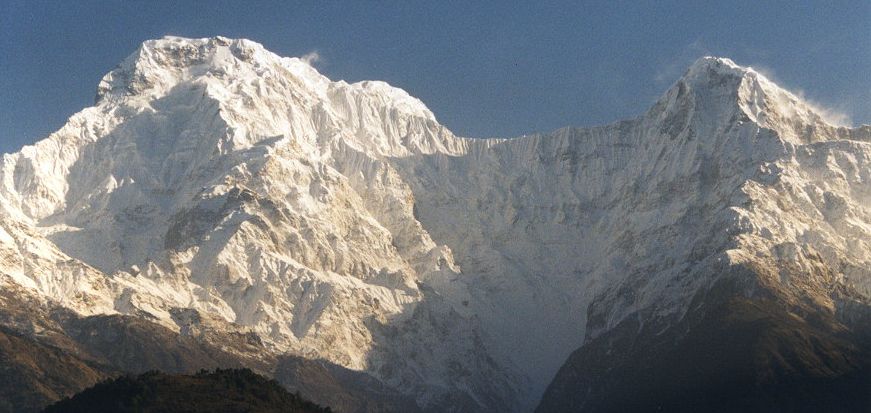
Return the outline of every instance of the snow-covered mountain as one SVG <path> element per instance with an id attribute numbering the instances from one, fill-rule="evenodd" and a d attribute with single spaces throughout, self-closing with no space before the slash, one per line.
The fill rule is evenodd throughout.
<path id="1" fill-rule="evenodd" d="M 43 305 L 65 308 L 83 317 L 105 314 L 131 315 L 218 346 L 228 334 L 253 334 L 263 346 L 263 361 L 285 354 L 326 361 L 368 374 L 432 410 L 477 411 L 530 411 L 570 353 L 628 322 L 669 327 L 688 317 L 698 296 L 743 269 L 799 302 L 812 301 L 811 311 L 863 313 L 871 294 L 871 127 L 847 128 L 828 125 L 811 107 L 751 69 L 720 58 L 701 58 L 648 112 L 635 119 L 589 129 L 566 128 L 552 133 L 509 139 L 469 139 L 453 136 L 419 100 L 382 82 L 332 82 L 301 59 L 279 57 L 250 40 L 165 38 L 146 42 L 99 83 L 95 105 L 73 116 L 61 130 L 17 153 L 3 155 L 0 172 L 0 287 Z M 13 327 L 33 332 L 18 317 Z"/>

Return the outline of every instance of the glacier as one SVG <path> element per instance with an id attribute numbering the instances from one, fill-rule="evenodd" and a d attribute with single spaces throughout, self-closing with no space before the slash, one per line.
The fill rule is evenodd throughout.
<path id="1" fill-rule="evenodd" d="M 835 312 L 843 301 L 836 289 L 848 289 L 854 299 L 867 304 L 871 292 L 871 127 L 833 127 L 806 103 L 753 70 L 723 58 L 701 57 L 647 112 L 633 119 L 593 128 L 572 128 L 508 139 L 473 139 L 454 136 L 421 101 L 385 83 L 331 81 L 302 59 L 277 56 L 255 42 L 218 37 L 202 39 L 167 37 L 146 42 L 100 81 L 94 105 L 72 116 L 60 130 L 14 154 L 4 154 L 0 168 L 0 288 L 84 315 L 123 314 L 154 321 L 182 335 L 196 334 L 186 311 L 207 315 L 217 330 L 254 332 L 272 354 L 293 354 L 365 372 L 432 409 L 462 411 L 530 411 L 572 351 L 632 317 L 642 324 L 685 315 L 694 295 L 716 284 L 725 267 L 749 262 L 796 266 L 795 277 L 771 270 L 771 282 Z M 811 270 L 819 266 L 838 269 L 822 277 Z"/>

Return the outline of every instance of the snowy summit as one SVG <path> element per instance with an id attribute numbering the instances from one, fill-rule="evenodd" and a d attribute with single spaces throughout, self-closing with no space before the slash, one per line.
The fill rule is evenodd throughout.
<path id="1" fill-rule="evenodd" d="M 178 334 L 218 345 L 233 334 L 251 334 L 260 347 L 245 360 L 290 354 L 358 371 L 412 399 L 421 408 L 443 411 L 531 411 L 544 395 L 559 406 L 572 379 L 565 360 L 626 328 L 671 334 L 727 283 L 751 298 L 770 290 L 797 314 L 814 314 L 838 324 L 869 307 L 871 280 L 871 127 L 847 128 L 828 124 L 812 107 L 755 71 L 722 58 L 700 58 L 647 112 L 631 120 L 588 129 L 570 128 L 512 139 L 471 139 L 453 136 L 421 101 L 383 82 L 331 81 L 302 59 L 280 57 L 249 40 L 165 38 L 146 42 L 99 82 L 95 105 L 75 114 L 59 131 L 17 153 L 3 155 L 0 165 L 0 287 L 42 307 L 66 309 L 79 317 L 120 314 L 156 323 Z"/>

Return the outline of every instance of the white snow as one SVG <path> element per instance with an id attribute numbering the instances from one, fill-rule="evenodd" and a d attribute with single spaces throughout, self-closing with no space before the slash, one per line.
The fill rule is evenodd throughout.
<path id="1" fill-rule="evenodd" d="M 352 369 L 364 370 L 426 402 L 452 391 L 464 392 L 490 409 L 509 406 L 531 407 L 566 356 L 585 340 L 646 308 L 658 315 L 683 312 L 688 297 L 712 281 L 713 267 L 751 255 L 796 261 L 817 253 L 835 268 L 844 268 L 841 280 L 871 295 L 871 160 L 871 129 L 831 127 L 805 103 L 754 71 L 722 58 L 702 58 L 646 113 L 636 119 L 589 129 L 571 128 L 513 139 L 472 140 L 453 136 L 419 100 L 383 82 L 333 83 L 302 59 L 278 57 L 251 40 L 166 38 L 147 42 L 99 83 L 97 104 L 73 116 L 63 128 L 34 145 L 3 156 L 0 173 L 0 277 L 83 314 L 145 312 L 178 331 L 172 308 L 195 308 L 256 332 L 276 351 L 323 358 Z M 605 320 L 588 329 L 588 310 Z M 620 288 L 632 288 L 630 301 Z"/>

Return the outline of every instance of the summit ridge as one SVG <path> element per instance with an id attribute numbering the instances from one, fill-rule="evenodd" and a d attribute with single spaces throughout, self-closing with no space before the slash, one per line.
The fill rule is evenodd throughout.
<path id="1" fill-rule="evenodd" d="M 796 315 L 819 314 L 835 328 L 854 329 L 871 297 L 871 147 L 871 129 L 831 126 L 808 105 L 753 70 L 723 58 L 701 57 L 648 111 L 635 118 L 600 127 L 568 128 L 510 139 L 472 139 L 454 136 L 421 101 L 383 82 L 333 82 L 302 59 L 280 57 L 249 40 L 165 38 L 146 42 L 100 81 L 95 105 L 72 116 L 60 130 L 15 154 L 3 154 L 0 175 L 0 286 L 40 305 L 72 312 L 80 316 L 120 315 L 149 320 L 177 334 L 216 344 L 241 334 L 262 346 L 262 361 L 285 354 L 325 361 L 360 373 L 415 400 L 421 409 L 463 411 L 531 411 L 545 392 L 557 406 L 570 388 L 571 372 L 562 364 L 623 330 L 653 326 L 679 341 L 677 328 L 703 308 L 703 297 L 734 281 L 748 297 L 776 294 Z"/>

